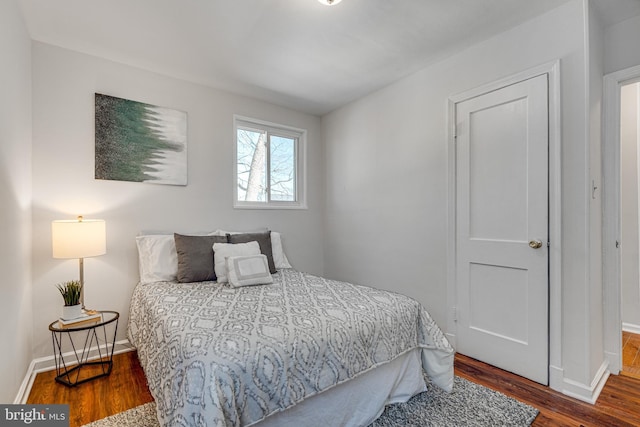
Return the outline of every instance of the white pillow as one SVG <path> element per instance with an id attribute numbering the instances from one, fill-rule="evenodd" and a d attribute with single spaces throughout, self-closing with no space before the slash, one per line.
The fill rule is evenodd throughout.
<path id="1" fill-rule="evenodd" d="M 281 240 L 281 235 L 279 232 L 275 232 L 271 231 L 272 250 L 272 254 L 275 266 L 277 269 L 286 268 L 292 268 L 284 252 Z"/>
<path id="2" fill-rule="evenodd" d="M 214 255 L 214 269 L 218 283 L 227 283 L 226 260 L 227 257 L 252 255 L 260 255 L 261 253 L 259 245 L 257 241 L 252 241 L 252 242 L 232 244 L 228 243 L 214 243 L 213 247 Z"/>
<path id="3" fill-rule="evenodd" d="M 240 256 L 232 256 L 226 257 L 226 270 L 228 282 L 234 287 L 269 284 L 273 283 L 273 279 L 270 273 L 267 257 L 263 254 L 258 255 Z"/>
<path id="4" fill-rule="evenodd" d="M 278 232 L 271 231 L 272 253 L 274 264 L 276 269 L 287 268 L 292 268 L 284 252 L 281 240 L 281 234 Z M 241 234 L 246 232 L 231 231 L 227 231 L 219 229 L 210 234 L 215 235 L 224 236 L 228 233 L 229 234 Z"/>
<path id="5" fill-rule="evenodd" d="M 161 281 L 175 281 L 177 278 L 178 265 L 177 254 L 173 233 L 169 235 L 144 235 L 136 236 L 136 240 L 139 257 L 139 264 L 140 282 L 144 284 Z"/>

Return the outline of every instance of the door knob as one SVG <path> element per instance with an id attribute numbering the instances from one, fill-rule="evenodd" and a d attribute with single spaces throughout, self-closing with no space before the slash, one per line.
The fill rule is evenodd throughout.
<path id="1" fill-rule="evenodd" d="M 529 242 L 529 246 L 534 249 L 538 249 L 542 247 L 542 242 L 539 240 L 532 240 Z"/>

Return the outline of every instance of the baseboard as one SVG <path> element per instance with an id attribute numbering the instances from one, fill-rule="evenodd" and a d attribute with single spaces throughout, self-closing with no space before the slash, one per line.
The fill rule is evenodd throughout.
<path id="1" fill-rule="evenodd" d="M 35 367 L 36 361 L 34 358 L 31 362 L 28 368 L 25 376 L 14 400 L 13 404 L 25 404 L 28 397 L 34 381 L 35 377 L 34 369 Z"/>
<path id="2" fill-rule="evenodd" d="M 606 351 L 605 352 L 605 358 L 609 363 L 609 369 L 610 373 L 614 375 L 618 375 L 619 374 L 622 367 L 621 366 L 621 357 L 620 353 L 614 353 Z"/>
<path id="3" fill-rule="evenodd" d="M 549 387 L 554 390 L 561 392 L 563 391 L 564 375 L 564 370 L 556 366 L 551 365 L 549 368 Z"/>
<path id="4" fill-rule="evenodd" d="M 53 370 L 56 368 L 54 355 L 50 355 L 32 360 L 26 373 L 17 395 L 13 403 L 16 404 L 24 404 L 27 400 L 34 382 L 35 378 L 38 373 Z M 115 342 L 114 355 L 135 350 L 135 348 L 127 339 Z M 88 360 L 92 360 L 98 358 L 98 347 L 96 346 L 90 349 Z M 64 357 L 69 357 L 73 356 L 73 352 L 68 352 L 63 354 Z M 104 345 L 101 345 L 102 351 L 104 355 Z"/>
<path id="5" fill-rule="evenodd" d="M 622 325 L 622 329 L 623 331 L 635 334 L 640 334 L 640 325 L 639 325 L 623 322 Z"/>
<path id="6" fill-rule="evenodd" d="M 610 374 L 608 362 L 605 360 L 601 365 L 590 385 L 586 385 L 569 379 L 564 378 L 564 386 L 562 393 L 569 396 L 591 404 L 595 404 Z"/>

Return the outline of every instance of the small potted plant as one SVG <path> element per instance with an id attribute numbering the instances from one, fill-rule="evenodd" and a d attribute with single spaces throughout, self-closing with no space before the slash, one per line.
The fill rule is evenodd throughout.
<path id="1" fill-rule="evenodd" d="M 62 296 L 64 301 L 62 319 L 67 320 L 74 319 L 82 315 L 82 306 L 80 303 L 80 299 L 82 287 L 79 281 L 73 280 L 56 285 Z"/>

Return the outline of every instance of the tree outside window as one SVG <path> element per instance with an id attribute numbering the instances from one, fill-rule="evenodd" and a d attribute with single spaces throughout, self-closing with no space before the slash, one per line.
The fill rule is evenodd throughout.
<path id="1" fill-rule="evenodd" d="M 245 119 L 236 119 L 236 198 L 235 203 L 236 207 L 303 207 L 300 188 L 300 150 L 305 131 L 295 130 L 261 122 L 252 122 Z"/>

